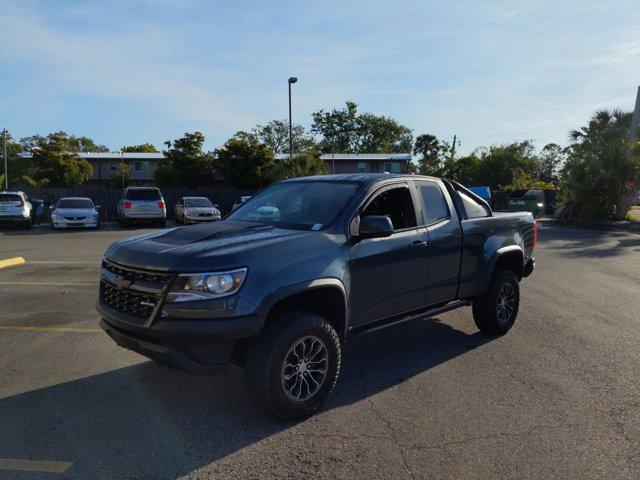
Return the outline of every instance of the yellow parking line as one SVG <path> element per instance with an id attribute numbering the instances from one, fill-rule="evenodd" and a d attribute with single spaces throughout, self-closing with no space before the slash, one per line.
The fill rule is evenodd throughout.
<path id="1" fill-rule="evenodd" d="M 23 264 L 25 263 L 25 259 L 22 257 L 16 257 L 4 260 L 0 260 L 0 269 L 3 268 L 16 265 Z"/>
<path id="2" fill-rule="evenodd" d="M 101 261 L 100 260 L 92 261 L 36 261 L 28 260 L 28 264 L 45 264 L 43 265 L 52 264 L 85 264 L 100 265 Z"/>
<path id="3" fill-rule="evenodd" d="M 65 327 L 51 327 L 29 326 L 22 326 L 0 325 L 0 330 L 21 331 L 34 331 L 57 332 L 87 333 L 102 333 L 103 330 L 96 328 L 87 328 Z"/>
<path id="4" fill-rule="evenodd" d="M 1 281 L 0 285 L 18 285 L 23 286 L 27 285 L 44 286 L 84 286 L 95 287 L 99 285 L 98 283 L 76 283 L 54 282 L 27 282 L 5 281 Z"/>
<path id="5" fill-rule="evenodd" d="M 46 461 L 38 460 L 18 459 L 0 458 L 0 470 L 11 470 L 54 473 L 64 473 L 72 464 L 72 462 L 60 461 Z"/>

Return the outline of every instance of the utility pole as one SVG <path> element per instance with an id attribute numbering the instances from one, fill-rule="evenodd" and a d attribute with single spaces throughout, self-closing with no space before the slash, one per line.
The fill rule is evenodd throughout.
<path id="1" fill-rule="evenodd" d="M 5 190 L 8 190 L 8 171 L 7 150 L 7 132 L 6 128 L 2 131 L 3 135 L 4 147 L 3 146 L 4 152 L 3 156 L 4 158 L 4 166 L 5 186 Z"/>
<path id="2" fill-rule="evenodd" d="M 632 118 L 631 127 L 629 134 L 629 147 L 628 156 L 631 157 L 633 151 L 633 147 L 638 135 L 638 130 L 640 118 L 640 85 L 637 91 L 635 106 Z"/>
<path id="3" fill-rule="evenodd" d="M 291 94 L 291 85 L 297 82 L 297 77 L 290 77 L 288 80 L 288 87 L 289 109 L 289 154 L 290 160 L 292 157 L 292 117 Z"/>
<path id="4" fill-rule="evenodd" d="M 455 156 L 456 147 L 457 135 L 454 134 L 451 150 L 451 159 L 453 160 Z"/>
<path id="5" fill-rule="evenodd" d="M 125 187 L 124 162 L 124 160 L 122 148 L 120 152 L 121 154 L 121 170 L 122 186 L 123 191 Z"/>

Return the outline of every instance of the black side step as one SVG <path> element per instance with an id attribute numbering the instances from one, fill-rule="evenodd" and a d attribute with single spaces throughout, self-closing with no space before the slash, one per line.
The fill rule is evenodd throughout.
<path id="1" fill-rule="evenodd" d="M 345 338 L 345 342 L 385 329 L 413 321 L 424 320 L 455 309 L 468 306 L 473 303 L 468 300 L 457 300 L 439 307 L 412 314 L 393 320 L 383 320 L 359 327 L 355 327 Z"/>

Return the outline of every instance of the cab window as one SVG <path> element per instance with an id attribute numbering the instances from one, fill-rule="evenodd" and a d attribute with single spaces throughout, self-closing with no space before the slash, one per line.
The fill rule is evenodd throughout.
<path id="1" fill-rule="evenodd" d="M 440 187 L 435 182 L 417 181 L 416 184 L 422 202 L 423 220 L 424 225 L 430 225 L 445 219 L 449 218 L 450 214 L 446 200 Z"/>
<path id="2" fill-rule="evenodd" d="M 489 216 L 489 212 L 485 206 L 477 202 L 472 198 L 467 195 L 464 192 L 458 191 L 456 193 L 460 199 L 467 219 L 480 218 Z"/>
<path id="3" fill-rule="evenodd" d="M 416 218 L 410 192 L 408 186 L 400 186 L 394 188 L 386 189 L 373 197 L 362 212 L 361 217 L 372 215 L 384 215 L 390 218 L 395 230 L 399 230 L 414 227 L 416 226 Z"/>

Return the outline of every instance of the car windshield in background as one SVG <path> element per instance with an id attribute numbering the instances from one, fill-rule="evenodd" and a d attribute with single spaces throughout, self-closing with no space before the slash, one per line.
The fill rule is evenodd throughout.
<path id="1" fill-rule="evenodd" d="M 211 207 L 213 206 L 209 199 L 202 197 L 204 198 L 189 198 L 185 199 L 185 206 L 188 207 Z"/>
<path id="2" fill-rule="evenodd" d="M 323 230 L 332 224 L 353 196 L 358 188 L 359 184 L 351 182 L 319 182 L 286 182 L 275 184 L 252 198 L 228 216 L 227 220 L 249 221 L 270 224 L 284 228 L 311 230 Z"/>
<path id="3" fill-rule="evenodd" d="M 88 199 L 61 199 L 58 203 L 56 208 L 65 209 L 90 209 L 94 208 L 92 201 Z"/>
<path id="4" fill-rule="evenodd" d="M 151 201 L 160 200 L 161 198 L 159 190 L 151 189 L 133 189 L 127 191 L 126 199 L 130 200 Z"/>
<path id="5" fill-rule="evenodd" d="M 21 201 L 21 197 L 19 195 L 13 194 L 0 194 L 0 202 L 19 202 Z"/>

